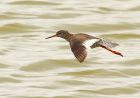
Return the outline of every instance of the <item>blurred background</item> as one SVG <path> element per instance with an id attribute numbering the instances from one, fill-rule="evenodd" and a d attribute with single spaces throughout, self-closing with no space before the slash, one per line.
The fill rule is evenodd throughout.
<path id="1" fill-rule="evenodd" d="M 1 0 L 0 3 L 0 97 L 3 98 L 125 98 L 140 98 L 140 0 Z M 84 33 L 99 37 L 106 39 L 113 40 L 121 45 L 114 49 L 124 53 L 124 58 L 120 57 L 100 48 L 94 49 L 89 53 L 87 58 L 84 63 L 79 63 L 74 57 L 69 47 L 69 43 L 62 39 L 58 38 L 54 38 L 46 40 L 45 38 L 56 33 L 57 31 L 62 29 L 67 30 L 73 33 Z"/>

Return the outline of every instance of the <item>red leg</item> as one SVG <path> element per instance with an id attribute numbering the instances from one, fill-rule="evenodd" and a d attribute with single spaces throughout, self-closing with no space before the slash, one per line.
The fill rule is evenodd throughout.
<path id="1" fill-rule="evenodd" d="M 123 56 L 120 52 L 112 50 L 109 48 L 103 45 L 100 45 L 101 47 L 117 55 L 119 55 L 123 57 Z"/>

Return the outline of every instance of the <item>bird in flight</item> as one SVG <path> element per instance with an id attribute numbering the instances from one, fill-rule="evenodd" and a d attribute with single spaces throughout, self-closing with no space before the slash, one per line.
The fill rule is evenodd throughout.
<path id="1" fill-rule="evenodd" d="M 114 54 L 118 55 L 123 57 L 122 53 L 119 52 L 111 49 L 112 48 L 118 46 L 118 44 L 110 41 L 108 40 L 104 40 L 87 34 L 78 33 L 80 34 L 74 34 L 70 33 L 66 30 L 60 30 L 58 31 L 57 31 L 55 35 L 45 38 L 48 39 L 54 37 L 59 37 L 64 39 L 70 43 L 71 50 L 76 58 L 77 58 L 80 63 L 84 61 L 87 56 L 87 49 L 92 49 L 98 47 L 104 48 L 105 49 L 113 53 Z"/>

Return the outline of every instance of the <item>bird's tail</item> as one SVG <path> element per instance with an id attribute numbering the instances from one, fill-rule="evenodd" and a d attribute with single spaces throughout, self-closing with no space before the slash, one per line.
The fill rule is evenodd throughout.
<path id="1" fill-rule="evenodd" d="M 102 39 L 98 41 L 98 44 L 101 45 L 105 46 L 109 48 L 113 48 L 117 46 L 118 46 L 118 44 L 110 41 L 108 40 L 106 40 Z"/>
<path id="2" fill-rule="evenodd" d="M 102 45 L 109 48 L 113 48 L 117 46 L 118 46 L 118 44 L 110 41 L 108 40 L 100 39 L 92 45 L 91 48 L 100 47 L 98 46 Z"/>
<path id="3" fill-rule="evenodd" d="M 119 52 L 111 49 L 112 48 L 118 46 L 118 44 L 110 41 L 109 40 L 105 40 L 101 39 L 99 40 L 92 45 L 91 48 L 101 47 L 117 55 L 119 55 L 123 57 L 122 53 Z"/>
<path id="4" fill-rule="evenodd" d="M 123 57 L 122 53 L 119 52 L 111 49 L 112 48 L 118 46 L 118 44 L 110 41 L 108 40 L 104 40 L 100 39 L 102 40 L 98 41 L 98 43 L 100 46 L 101 47 L 117 55 L 119 55 Z"/>

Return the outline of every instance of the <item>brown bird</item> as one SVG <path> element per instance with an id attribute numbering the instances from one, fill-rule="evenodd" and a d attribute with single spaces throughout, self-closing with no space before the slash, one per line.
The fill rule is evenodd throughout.
<path id="1" fill-rule="evenodd" d="M 70 33 L 66 30 L 59 30 L 61 31 L 57 31 L 55 35 L 45 38 L 48 39 L 54 37 L 60 37 L 68 41 L 70 44 L 71 49 L 74 55 L 78 60 L 80 63 L 84 61 L 87 56 L 87 51 L 85 50 L 94 48 L 99 47 L 100 47 L 105 49 L 113 53 L 114 54 L 119 55 L 123 57 L 123 56 L 120 52 L 110 49 L 116 46 L 118 46 L 118 44 L 116 43 L 114 43 L 110 41 L 101 39 L 87 34 L 81 34 L 83 33 L 77 34 L 72 34 Z"/>

